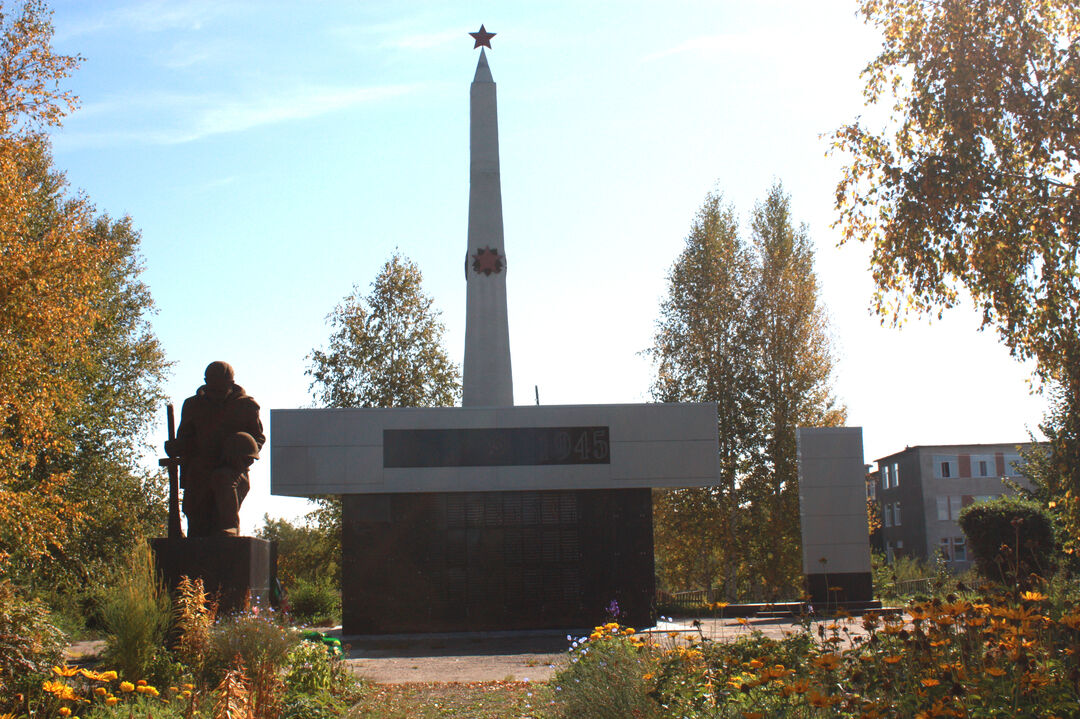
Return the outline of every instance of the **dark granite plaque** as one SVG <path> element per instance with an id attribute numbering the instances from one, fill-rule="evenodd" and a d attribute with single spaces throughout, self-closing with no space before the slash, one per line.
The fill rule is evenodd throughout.
<path id="1" fill-rule="evenodd" d="M 610 432 L 607 426 L 583 426 L 579 427 L 552 427 L 383 430 L 383 468 L 409 468 L 610 464 Z"/>
<path id="2" fill-rule="evenodd" d="M 432 493 L 344 495 L 342 547 L 343 631 L 345 635 L 562 628 L 587 628 L 607 620 L 606 609 L 616 600 L 621 613 L 618 620 L 636 627 L 649 626 L 655 621 L 651 489 Z"/>

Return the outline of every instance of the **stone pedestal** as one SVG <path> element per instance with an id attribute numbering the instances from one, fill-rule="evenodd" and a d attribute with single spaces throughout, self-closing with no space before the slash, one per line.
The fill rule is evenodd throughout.
<path id="1" fill-rule="evenodd" d="M 203 579 L 207 594 L 217 599 L 221 614 L 243 609 L 247 600 L 254 604 L 269 606 L 271 599 L 271 591 L 276 579 L 276 544 L 259 538 L 222 536 L 218 537 L 184 538 L 175 540 L 164 538 L 150 540 L 157 570 L 163 577 L 170 590 L 174 589 L 182 576 Z"/>

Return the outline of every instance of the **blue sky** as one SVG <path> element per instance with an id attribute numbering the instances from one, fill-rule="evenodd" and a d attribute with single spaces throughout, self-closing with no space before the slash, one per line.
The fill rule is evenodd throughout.
<path id="1" fill-rule="evenodd" d="M 496 35 L 488 58 L 498 89 L 511 342 L 517 403 L 531 403 L 536 384 L 543 404 L 647 401 L 651 367 L 639 352 L 649 346 L 667 273 L 708 190 L 721 190 L 744 219 L 776 179 L 783 182 L 817 246 L 818 273 L 838 348 L 837 393 L 849 409 L 849 424 L 863 426 L 867 462 L 914 444 L 1023 441 L 1042 417 L 1043 399 L 1029 395 L 1028 374 L 968 310 L 955 310 L 932 324 L 914 317 L 901 329 L 884 326 L 868 310 L 872 288 L 865 247 L 837 245 L 833 196 L 843 158 L 826 156 L 828 131 L 864 114 L 859 73 L 880 43 L 847 1 L 683 2 L 71 2 L 53 3 L 57 49 L 85 58 L 69 83 L 82 105 L 54 135 L 55 163 L 105 213 L 131 216 L 141 232 L 147 282 L 159 308 L 154 327 L 174 365 L 167 390 L 177 405 L 199 385 L 207 362 L 226 359 L 265 410 L 310 405 L 305 356 L 328 339 L 325 316 L 357 284 L 364 290 L 396 247 L 418 264 L 447 326 L 447 350 L 459 362 L 463 352 L 465 284 L 460 269 L 465 247 L 468 186 L 468 91 L 478 54 L 467 34 L 483 24 Z M 263 513 L 293 516 L 305 510 L 304 500 L 269 497 L 269 454 L 253 470 L 253 491 L 240 515 L 246 532 L 260 524 Z"/>

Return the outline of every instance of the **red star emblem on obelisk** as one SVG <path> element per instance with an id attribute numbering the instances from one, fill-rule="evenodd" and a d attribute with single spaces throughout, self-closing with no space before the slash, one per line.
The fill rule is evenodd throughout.
<path id="1" fill-rule="evenodd" d="M 496 35 L 496 33 L 487 32 L 483 24 L 482 24 L 479 30 L 480 31 L 468 33 L 474 38 L 474 49 L 484 47 L 491 48 L 490 39 Z"/>
<path id="2" fill-rule="evenodd" d="M 488 276 L 494 273 L 496 274 L 502 271 L 504 264 L 504 258 L 500 256 L 497 249 L 487 247 L 485 248 L 478 248 L 476 254 L 472 255 L 473 263 L 472 267 L 474 272 Z"/>

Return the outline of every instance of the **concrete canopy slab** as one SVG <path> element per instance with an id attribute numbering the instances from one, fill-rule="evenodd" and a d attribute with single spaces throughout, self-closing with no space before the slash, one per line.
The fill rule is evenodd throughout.
<path id="1" fill-rule="evenodd" d="M 561 489 L 592 489 L 713 486 L 718 482 L 716 405 L 709 403 L 683 404 L 528 406 L 493 408 L 405 408 L 399 409 L 271 410 L 271 493 L 301 496 L 328 494 Z"/>

